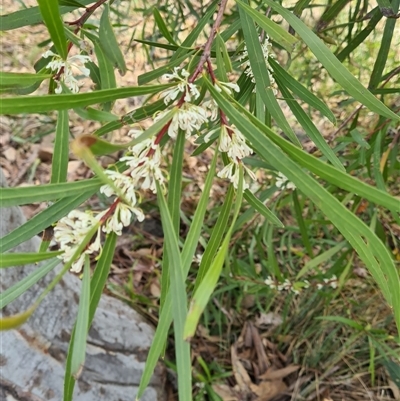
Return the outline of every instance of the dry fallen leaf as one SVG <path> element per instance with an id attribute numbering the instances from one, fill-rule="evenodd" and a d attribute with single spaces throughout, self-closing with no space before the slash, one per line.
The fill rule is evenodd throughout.
<path id="1" fill-rule="evenodd" d="M 258 396 L 257 401 L 268 401 L 287 390 L 287 386 L 285 384 L 282 380 L 276 380 L 272 381 L 263 381 L 257 385 L 253 384 L 252 383 L 251 388 L 252 392 Z"/>
<path id="2" fill-rule="evenodd" d="M 296 371 L 301 367 L 297 365 L 290 365 L 286 367 L 281 369 L 276 370 L 272 368 L 269 369 L 263 374 L 259 377 L 262 380 L 271 380 L 282 379 L 289 375 L 290 374 Z"/>
<path id="3" fill-rule="evenodd" d="M 233 371 L 234 376 L 241 392 L 246 394 L 250 393 L 250 387 L 252 384 L 250 377 L 247 372 L 243 365 L 240 361 L 237 354 L 236 345 L 232 345 L 231 350 L 231 359 Z"/>
<path id="4" fill-rule="evenodd" d="M 237 396 L 235 391 L 230 386 L 223 384 L 214 384 L 212 387 L 215 392 L 219 395 L 223 401 L 239 401 L 239 399 Z"/>
<path id="5" fill-rule="evenodd" d="M 13 162 L 16 160 L 17 152 L 14 148 L 10 147 L 9 147 L 1 153 L 3 154 L 3 155 L 8 161 Z"/>

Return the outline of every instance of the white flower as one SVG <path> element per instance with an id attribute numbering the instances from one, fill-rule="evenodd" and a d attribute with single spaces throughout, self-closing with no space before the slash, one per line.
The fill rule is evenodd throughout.
<path id="1" fill-rule="evenodd" d="M 268 286 L 272 289 L 276 289 L 277 287 L 277 286 L 274 279 L 270 276 L 269 275 L 265 281 L 264 281 L 267 286 Z"/>
<path id="2" fill-rule="evenodd" d="M 139 186 L 145 190 L 149 189 L 155 194 L 157 190 L 156 185 L 157 180 L 161 186 L 164 186 L 165 179 L 160 166 L 162 158 L 160 148 L 158 145 L 154 145 L 153 141 L 149 139 L 129 148 L 129 154 L 119 160 L 124 161 L 131 167 L 130 176 L 133 181 L 135 187 Z"/>
<path id="3" fill-rule="evenodd" d="M 285 279 L 283 283 L 279 285 L 278 286 L 278 291 L 286 290 L 287 291 L 291 289 L 292 289 L 293 286 L 292 286 L 291 282 L 287 279 Z"/>
<path id="4" fill-rule="evenodd" d="M 143 221 L 145 216 L 140 208 L 135 207 L 119 202 L 115 209 L 113 214 L 105 223 L 102 228 L 103 232 L 108 233 L 114 232 L 118 235 L 121 235 L 123 227 L 130 226 L 133 216 L 137 217 L 138 221 Z M 103 212 L 98 216 L 103 216 L 109 211 L 107 210 Z"/>
<path id="5" fill-rule="evenodd" d="M 241 159 L 253 153 L 253 150 L 247 145 L 244 136 L 233 124 L 230 128 L 225 125 L 222 125 L 220 139 L 219 150 L 227 153 L 230 158 L 235 160 L 236 158 Z"/>
<path id="6" fill-rule="evenodd" d="M 227 82 L 217 81 L 217 85 L 215 87 L 216 90 L 220 92 L 222 90 L 228 94 L 229 95 L 233 94 L 232 93 L 232 88 L 235 92 L 239 93 L 240 91 L 240 87 L 235 83 Z"/>
<path id="7" fill-rule="evenodd" d="M 218 172 L 217 176 L 221 178 L 225 178 L 231 181 L 235 189 L 238 189 L 239 185 L 240 175 L 239 162 L 235 161 L 232 160 L 229 164 L 224 167 L 220 172 Z M 244 168 L 244 172 L 247 172 L 254 181 L 256 178 L 253 172 L 247 168 L 247 167 L 242 164 L 243 168 Z M 249 186 L 244 179 L 244 175 L 243 178 L 243 191 L 248 188 L 249 188 Z"/>
<path id="8" fill-rule="evenodd" d="M 200 265 L 202 260 L 203 254 L 197 254 L 195 255 L 194 255 L 193 259 L 193 263 L 195 263 L 199 265 Z"/>
<path id="9" fill-rule="evenodd" d="M 213 98 L 211 99 L 206 101 L 202 103 L 203 107 L 209 111 L 211 115 L 210 118 L 211 121 L 215 121 L 218 117 L 219 111 L 219 107 L 215 100 Z"/>
<path id="10" fill-rule="evenodd" d="M 279 172 L 277 178 L 276 176 L 276 180 L 275 184 L 279 190 L 280 188 L 281 190 L 285 188 L 291 190 L 297 189 L 294 183 L 290 182 L 286 176 L 283 173 Z"/>
<path id="11" fill-rule="evenodd" d="M 327 284 L 334 289 L 338 288 L 337 277 L 338 276 L 334 275 L 330 278 L 327 278 L 323 279 L 324 283 Z"/>
<path id="12" fill-rule="evenodd" d="M 131 177 L 112 170 L 105 170 L 105 172 L 112 181 L 114 182 L 115 186 L 119 188 L 124 195 L 126 199 L 130 204 L 130 206 L 136 206 L 137 200 L 134 186 L 135 182 Z M 114 195 L 117 195 L 112 187 L 108 185 L 104 185 L 100 188 L 100 192 L 105 194 L 106 196 L 110 197 Z"/>
<path id="13" fill-rule="evenodd" d="M 222 128 L 218 127 L 216 128 L 215 128 L 208 132 L 204 137 L 204 143 L 208 143 L 213 135 L 215 133 Z"/>
<path id="14" fill-rule="evenodd" d="M 168 135 L 172 138 L 176 138 L 178 134 L 179 128 L 185 132 L 185 137 L 188 138 L 196 131 L 200 130 L 202 124 L 208 121 L 207 114 L 206 110 L 199 106 L 194 105 L 190 103 L 184 103 L 178 110 L 174 115 L 168 128 Z M 163 117 L 167 112 L 161 112 L 155 117 L 155 121 L 157 121 Z"/>
<path id="15" fill-rule="evenodd" d="M 267 68 L 270 85 L 272 88 L 275 96 L 277 93 L 275 80 L 272 74 L 272 69 L 269 63 L 268 59 L 269 57 L 274 58 L 274 54 L 271 54 L 270 49 L 272 46 L 269 39 L 269 35 L 266 35 L 264 43 L 261 45 L 264 58 Z M 255 80 L 253 72 L 251 68 L 250 61 L 248 60 L 248 55 L 247 46 L 245 46 L 243 52 L 239 58 L 240 61 L 247 58 L 247 60 L 242 63 L 242 65 L 245 69 L 245 74 L 250 77 L 252 82 L 255 83 Z"/>
<path id="16" fill-rule="evenodd" d="M 47 58 L 52 57 L 52 60 L 48 63 L 46 67 L 53 71 L 58 72 L 63 68 L 63 77 L 62 79 L 66 86 L 74 93 L 79 92 L 78 82 L 74 75 L 73 68 L 77 69 L 82 75 L 86 76 L 90 76 L 90 70 L 84 66 L 85 63 L 91 60 L 89 56 L 81 55 L 75 55 L 67 58 L 67 60 L 63 60 L 61 57 L 50 50 L 48 50 L 43 54 L 43 58 Z M 55 91 L 57 93 L 61 93 L 62 89 L 60 83 Z"/>
<path id="17" fill-rule="evenodd" d="M 92 213 L 88 212 L 82 212 L 78 210 L 73 210 L 65 217 L 60 220 L 54 229 L 54 240 L 59 243 L 60 249 L 65 252 L 59 256 L 66 264 L 70 260 L 90 230 L 99 222 L 98 217 L 94 217 Z M 99 227 L 96 238 L 82 253 L 79 258 L 72 263 L 71 267 L 71 271 L 78 273 L 82 270 L 83 265 L 86 254 L 90 254 L 101 251 L 102 247 L 101 246 L 100 227 Z"/>
<path id="18" fill-rule="evenodd" d="M 193 99 L 191 98 L 197 99 L 200 95 L 196 85 L 188 82 L 188 78 L 190 74 L 184 69 L 181 70 L 181 77 L 179 74 L 180 67 L 175 67 L 173 73 L 163 75 L 164 79 L 172 80 L 173 79 L 178 80 L 178 85 L 167 90 L 160 95 L 164 98 L 164 102 L 166 105 L 170 102 L 176 99 L 180 92 L 185 92 L 184 101 L 189 102 Z"/>

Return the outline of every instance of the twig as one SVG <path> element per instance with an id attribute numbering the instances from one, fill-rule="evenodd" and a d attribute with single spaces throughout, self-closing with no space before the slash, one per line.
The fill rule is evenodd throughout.
<path id="1" fill-rule="evenodd" d="M 101 5 L 107 1 L 108 0 L 98 0 L 95 4 L 90 7 L 86 8 L 85 12 L 80 18 L 76 20 L 71 22 L 67 22 L 68 25 L 77 25 L 78 32 L 82 26 L 83 26 L 86 21 Z"/>
<path id="2" fill-rule="evenodd" d="M 207 41 L 204 46 L 203 53 L 197 66 L 191 77 L 189 78 L 188 82 L 192 84 L 201 72 L 205 63 L 210 59 L 211 49 L 214 38 L 222 22 L 223 15 L 227 4 L 228 0 L 221 0 L 219 9 L 209 37 Z"/>

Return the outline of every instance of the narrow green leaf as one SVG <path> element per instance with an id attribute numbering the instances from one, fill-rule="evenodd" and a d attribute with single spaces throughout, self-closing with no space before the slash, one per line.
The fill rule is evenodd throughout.
<path id="1" fill-rule="evenodd" d="M 26 187 L 8 188 L 2 189 L 0 200 L 1 202 L 1 207 L 8 207 L 46 201 L 54 200 L 77 195 L 83 192 L 93 191 L 93 193 L 99 189 L 102 184 L 98 178 L 93 178 L 91 179 L 83 180 L 75 182 L 48 184 L 37 186 Z"/>
<path id="2" fill-rule="evenodd" d="M 393 3 L 392 5 L 389 0 L 377 0 L 378 5 L 383 16 L 388 17 L 395 17 L 397 10 L 396 13 L 393 7 Z"/>
<path id="3" fill-rule="evenodd" d="M 125 124 L 133 124 L 149 117 L 151 117 L 158 111 L 165 110 L 166 106 L 163 99 L 159 99 L 159 100 L 153 103 L 143 106 L 132 111 L 128 113 L 121 118 L 117 121 L 106 124 L 93 133 L 98 136 L 106 135 L 105 134 L 122 127 Z"/>
<path id="4" fill-rule="evenodd" d="M 265 217 L 268 222 L 279 227 L 284 227 L 283 223 L 279 220 L 277 216 L 266 206 L 251 192 L 247 189 L 246 189 L 244 193 L 244 199 L 258 212 Z"/>
<path id="5" fill-rule="evenodd" d="M 66 6 L 80 8 L 84 7 L 84 5 L 74 0 L 58 0 L 59 5 L 62 6 Z"/>
<path id="6" fill-rule="evenodd" d="M 21 96 L 6 98 L 2 99 L 2 106 L 0 110 L 1 114 L 39 113 L 56 110 L 72 109 L 124 98 L 149 94 L 158 93 L 174 85 L 172 84 L 135 87 L 129 87 L 96 91 L 89 93 L 67 94 L 39 96 Z"/>
<path id="7" fill-rule="evenodd" d="M 110 233 L 107 237 L 102 250 L 100 257 L 97 262 L 90 284 L 90 295 L 89 318 L 87 332 L 88 332 L 95 315 L 95 313 L 105 286 L 108 276 L 113 258 L 116 244 L 117 236 L 115 233 Z M 75 379 L 71 374 L 72 352 L 75 337 L 76 325 L 75 325 L 71 335 L 66 364 L 64 382 L 64 401 L 72 401 L 73 392 L 75 383 Z"/>
<path id="8" fill-rule="evenodd" d="M 305 222 L 303 216 L 298 196 L 298 190 L 293 190 L 292 197 L 295 214 L 300 232 L 303 244 L 307 251 L 309 257 L 314 258 L 314 254 L 313 250 L 309 236 L 310 231 Z"/>
<path id="9" fill-rule="evenodd" d="M 25 292 L 58 265 L 61 263 L 61 259 L 55 259 L 39 267 L 31 273 L 26 277 L 11 287 L 2 292 L 0 299 L 0 309 L 2 309 Z"/>
<path id="10" fill-rule="evenodd" d="M 106 55 L 100 43 L 94 42 L 95 53 L 98 61 L 100 78 L 100 88 L 104 90 L 105 89 L 113 89 L 117 87 L 116 79 L 114 71 L 114 67 L 112 63 Z M 111 110 L 112 106 L 112 102 L 108 102 L 103 105 L 103 109 L 107 112 Z"/>
<path id="11" fill-rule="evenodd" d="M 315 257 L 305 264 L 296 277 L 296 280 L 298 280 L 307 273 L 311 270 L 317 267 L 323 263 L 329 261 L 333 256 L 344 248 L 347 243 L 348 245 L 347 241 L 344 241 Z"/>
<path id="12" fill-rule="evenodd" d="M 117 241 L 117 235 L 113 232 L 107 235 L 101 254 L 98 260 L 91 280 L 90 287 L 90 300 L 89 317 L 88 330 L 93 320 L 95 313 L 108 278 L 112 262 Z"/>
<path id="13" fill-rule="evenodd" d="M 51 0 L 37 0 L 39 7 L 40 12 L 47 28 L 49 32 L 51 38 L 58 53 L 64 60 L 67 58 L 68 51 L 67 50 L 67 42 L 64 30 L 64 26 L 61 17 L 58 2 Z"/>
<path id="14" fill-rule="evenodd" d="M 53 74 L 36 74 L 22 73 L 6 72 L 0 71 L 0 89 L 17 88 L 24 87 L 35 84 L 36 82 L 51 78 Z"/>
<path id="15" fill-rule="evenodd" d="M 272 141 L 279 146 L 295 161 L 315 174 L 329 182 L 341 188 L 357 194 L 375 203 L 385 207 L 393 211 L 397 210 L 398 206 L 398 200 L 392 196 L 361 181 L 323 162 L 295 146 L 278 135 L 255 117 L 237 102 L 233 101 L 236 108 L 240 110 L 246 117 Z"/>
<path id="16" fill-rule="evenodd" d="M 186 279 L 198 244 L 202 226 L 208 203 L 210 191 L 214 180 L 218 152 L 215 152 L 205 183 L 204 188 L 202 193 L 191 224 L 187 236 L 182 252 L 182 261 L 184 277 Z M 162 309 L 152 344 L 150 348 L 143 373 L 141 378 L 137 396 L 139 400 L 149 383 L 154 370 L 165 344 L 170 326 L 172 321 L 172 295 L 170 290 L 169 292 L 166 301 Z"/>
<path id="17" fill-rule="evenodd" d="M 307 104 L 319 111 L 326 117 L 334 124 L 336 124 L 336 118 L 332 112 L 326 104 L 317 97 L 301 84 L 294 78 L 272 58 L 269 58 L 269 62 L 274 72 L 275 78 L 279 79 L 282 84 L 289 89 L 302 100 Z"/>
<path id="18" fill-rule="evenodd" d="M 173 61 L 170 61 L 168 64 L 164 65 L 145 73 L 138 76 L 138 84 L 143 85 L 148 83 L 171 71 L 175 67 L 179 66 L 190 56 L 196 52 L 196 50 L 191 50 L 189 51 Z"/>
<path id="19" fill-rule="evenodd" d="M 368 13 L 370 18 L 366 27 L 357 34 L 347 45 L 347 46 L 336 55 L 339 61 L 343 61 L 344 60 L 353 53 L 355 49 L 363 43 L 364 43 L 366 38 L 373 32 L 374 32 L 377 25 L 383 16 L 378 7 L 375 8 Z"/>
<path id="20" fill-rule="evenodd" d="M 246 11 L 246 12 L 267 34 L 276 42 L 284 48 L 287 52 L 291 53 L 294 45 L 298 40 L 284 29 L 283 27 L 277 24 L 267 17 L 259 12 L 258 12 L 240 0 L 236 0 L 237 4 Z"/>
<path id="21" fill-rule="evenodd" d="M 234 196 L 234 190 L 232 186 L 230 186 L 225 197 L 224 203 L 214 227 L 206 248 L 202 257 L 195 283 L 194 290 L 195 292 L 199 286 L 204 278 L 207 272 L 211 265 L 212 261 L 215 256 L 220 245 L 224 234 L 226 231 L 230 213 L 232 208 L 232 204 Z"/>
<path id="22" fill-rule="evenodd" d="M 315 143 L 318 148 L 327 159 L 336 167 L 344 172 L 346 171 L 344 167 L 333 151 L 325 141 L 325 139 L 311 120 L 306 113 L 293 97 L 282 82 L 277 77 L 276 81 L 283 96 L 286 102 L 293 113 L 297 120 L 303 128 L 307 136 Z"/>
<path id="23" fill-rule="evenodd" d="M 89 322 L 90 287 L 90 260 L 88 255 L 86 255 L 85 260 L 81 291 L 74 339 L 72 347 L 71 375 L 76 379 L 79 377 L 82 371 L 85 358 L 86 344 Z"/>
<path id="24" fill-rule="evenodd" d="M 152 47 L 160 48 L 168 50 L 176 51 L 179 47 L 180 46 L 175 45 L 167 44 L 146 40 L 135 38 L 134 41 L 137 42 L 148 45 Z M 188 50 L 190 49 L 185 49 Z"/>
<path id="25" fill-rule="evenodd" d="M 73 110 L 82 118 L 86 120 L 92 120 L 102 122 L 112 122 L 116 121 L 120 122 L 120 118 L 116 115 L 106 111 L 100 110 L 95 109 L 90 107 L 88 107 L 84 109 L 82 108 L 77 108 Z"/>
<path id="26" fill-rule="evenodd" d="M 219 0 L 214 0 L 209 6 L 207 10 L 204 14 L 200 20 L 198 20 L 195 27 L 189 34 L 182 43 L 180 48 L 176 50 L 170 61 L 173 62 L 177 59 L 182 56 L 184 52 L 187 52 L 187 49 L 191 47 L 198 38 L 205 26 L 210 20 L 212 18 L 218 4 Z"/>
<path id="27" fill-rule="evenodd" d="M 35 25 L 43 22 L 42 16 L 39 10 L 39 7 L 30 7 L 5 15 L 0 16 L 0 30 L 5 31 L 19 28 L 25 26 L 31 25 Z M 62 6 L 60 8 L 60 14 L 64 14 L 68 12 L 72 11 L 78 7 Z M 81 0 L 80 3 L 84 6 L 94 2 L 92 0 Z"/>
<path id="28" fill-rule="evenodd" d="M 216 59 L 217 69 L 215 72 L 215 74 L 218 80 L 224 82 L 228 82 L 227 73 L 227 72 L 223 56 L 223 49 L 225 44 L 217 32 L 215 40 L 216 46 Z"/>
<path id="29" fill-rule="evenodd" d="M 76 196 L 61 199 L 49 207 L 33 217 L 28 221 L 5 236 L 0 239 L 0 252 L 5 252 L 30 239 L 41 232 L 87 200 L 89 198 L 96 192 L 97 189 L 83 192 Z"/>
<path id="30" fill-rule="evenodd" d="M 293 148 L 305 154 L 305 153 L 286 141 L 283 142 L 291 146 L 286 146 L 285 153 L 270 140 L 269 136 L 277 135 L 253 116 L 243 107 L 231 99 L 227 101 L 224 94 L 217 92 L 208 79 L 203 78 L 208 89 L 221 108 L 255 148 L 259 156 L 279 170 L 291 181 L 308 197 L 312 200 L 315 204 L 331 221 L 345 237 L 357 252 L 378 284 L 386 300 L 393 309 L 397 326 L 400 330 L 400 278 L 390 254 L 388 250 L 371 229 L 367 226 L 327 191 L 315 180 L 298 167 L 292 158 L 288 157 L 288 148 Z M 347 178 L 347 175 L 334 168 L 336 176 L 342 175 Z M 392 201 L 398 204 L 394 197 L 387 196 Z M 238 109 L 250 119 L 245 118 L 238 112 Z M 360 195 L 360 190 L 354 191 Z M 238 107 L 233 107 L 232 102 Z M 257 128 L 262 126 L 262 131 Z M 357 187 L 363 187 L 360 183 Z M 374 190 L 380 193 L 385 192 Z M 396 210 L 395 207 L 389 209 Z"/>
<path id="31" fill-rule="evenodd" d="M 321 17 L 319 23 L 318 21 L 317 31 L 321 31 L 323 29 L 335 18 L 336 18 L 339 13 L 350 1 L 351 0 L 338 0 L 333 3 L 328 5 L 326 9 Z"/>
<path id="32" fill-rule="evenodd" d="M 104 10 L 101 17 L 100 21 L 99 36 L 100 41 L 100 45 L 112 64 L 118 67 L 121 75 L 125 75 L 127 69 L 126 68 L 125 59 L 120 49 L 111 24 L 109 17 L 109 5 L 105 4 Z"/>
<path id="33" fill-rule="evenodd" d="M 366 149 L 370 149 L 370 146 L 368 142 L 366 142 L 360 132 L 356 128 L 350 131 L 351 136 L 361 147 Z"/>
<path id="34" fill-rule="evenodd" d="M 69 157 L 69 121 L 68 110 L 60 110 L 58 114 L 56 129 L 56 134 L 52 164 L 51 177 L 50 183 L 61 183 L 66 182 L 67 178 L 68 165 Z"/>
<path id="35" fill-rule="evenodd" d="M 153 7 L 153 12 L 154 20 L 158 27 L 160 31 L 168 42 L 174 45 L 178 46 L 178 45 L 173 38 L 168 28 L 165 23 L 163 18 L 160 13 L 156 7 Z"/>
<path id="36" fill-rule="evenodd" d="M 396 24 L 396 18 L 388 18 L 385 22 L 385 27 L 383 33 L 382 39 L 378 54 L 376 57 L 375 63 L 371 75 L 368 87 L 370 89 L 376 89 L 381 79 L 384 69 L 386 65 L 393 37 Z M 389 0 L 379 0 L 378 3 L 382 13 L 384 15 L 387 17 L 383 11 L 384 6 L 391 11 L 393 16 L 399 11 L 400 0 L 393 0 L 393 5 L 390 4 Z"/>
<path id="37" fill-rule="evenodd" d="M 242 22 L 242 26 L 252 71 L 254 75 L 256 85 L 256 89 L 268 110 L 278 125 L 291 141 L 301 148 L 301 144 L 295 134 L 289 125 L 286 118 L 283 113 L 280 106 L 275 97 L 271 84 L 268 71 L 256 29 L 252 20 L 242 8 L 240 8 L 240 18 Z"/>
<path id="38" fill-rule="evenodd" d="M 360 324 L 354 321 L 354 320 L 339 316 L 320 316 L 322 317 L 317 317 L 314 319 L 321 320 L 330 321 L 345 324 L 357 330 L 363 331 L 364 327 Z"/>
<path id="39" fill-rule="evenodd" d="M 184 154 L 185 136 L 183 132 L 179 132 L 175 145 L 170 173 L 167 197 L 167 203 L 173 226 L 175 235 L 179 240 L 180 216 L 180 207 L 182 188 L 183 155 Z M 169 289 L 169 255 L 167 249 L 165 249 L 162 265 L 161 288 L 160 305 L 162 309 Z"/>
<path id="40" fill-rule="evenodd" d="M 160 186 L 157 181 L 157 195 L 165 238 L 165 244 L 169 257 L 170 285 L 172 297 L 172 312 L 174 324 L 175 351 L 176 357 L 178 381 L 178 392 L 180 401 L 192 401 L 191 371 L 190 344 L 183 339 L 183 333 L 184 325 L 187 314 L 187 299 L 185 281 L 182 265 L 181 256 L 179 250 L 178 239 L 175 233 L 174 226 L 164 197 Z"/>
<path id="41" fill-rule="evenodd" d="M 55 257 L 61 254 L 63 252 L 44 252 L 42 253 L 12 253 L 0 254 L 0 268 L 6 268 L 14 266 L 19 266 L 28 264 L 32 263 L 36 263 L 40 261 L 50 259 Z"/>
<path id="42" fill-rule="evenodd" d="M 376 113 L 392 120 L 400 121 L 400 117 L 394 113 L 368 91 L 341 63 L 325 45 L 302 21 L 289 11 L 277 3 L 272 0 L 263 0 L 278 13 L 293 27 L 317 58 L 322 65 L 326 68 L 329 73 L 350 95 Z"/>
<path id="43" fill-rule="evenodd" d="M 374 171 L 375 182 L 378 188 L 383 191 L 386 191 L 386 188 L 384 180 L 380 169 L 381 153 L 382 131 L 379 131 L 375 141 L 373 156 L 373 173 Z"/>
<path id="44" fill-rule="evenodd" d="M 217 31 L 216 36 L 217 60 L 218 62 L 218 56 L 222 56 L 223 66 L 223 70 L 229 73 L 233 71 L 232 62 L 227 50 L 226 45 L 223 39 L 219 33 Z M 228 80 L 225 75 L 223 81 L 227 82 Z M 218 65 L 218 70 L 216 71 L 219 71 L 220 67 Z"/>
<path id="45" fill-rule="evenodd" d="M 216 286 L 221 273 L 223 264 L 227 253 L 231 237 L 242 202 L 243 194 L 243 164 L 239 165 L 240 172 L 238 190 L 237 188 L 234 215 L 230 227 L 221 246 L 216 254 L 210 267 L 208 268 L 204 277 L 201 281 L 194 293 L 186 319 L 184 333 L 184 338 L 189 339 L 193 337 L 199 320 Z"/>

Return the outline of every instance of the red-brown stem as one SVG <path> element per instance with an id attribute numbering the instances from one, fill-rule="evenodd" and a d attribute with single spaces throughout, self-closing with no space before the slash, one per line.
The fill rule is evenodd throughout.
<path id="1" fill-rule="evenodd" d="M 212 66 L 210 58 L 209 57 L 206 61 L 207 65 L 207 70 L 211 78 L 213 85 L 215 84 L 217 80 L 213 69 Z"/>
<path id="2" fill-rule="evenodd" d="M 74 21 L 70 22 L 67 22 L 68 25 L 76 25 L 80 28 L 83 26 L 86 21 L 101 5 L 107 1 L 108 0 L 100 0 L 90 7 L 86 8 L 86 10 L 84 14 L 78 19 Z"/>
<path id="3" fill-rule="evenodd" d="M 102 225 L 107 221 L 110 216 L 112 216 L 117 206 L 120 202 L 121 201 L 120 198 L 116 198 L 113 203 L 109 208 L 104 216 L 101 218 L 100 223 Z"/>
<path id="4" fill-rule="evenodd" d="M 77 25 L 76 29 L 74 30 L 74 34 L 77 34 L 88 18 L 92 15 L 94 11 L 102 5 L 106 0 L 100 0 L 97 2 L 92 6 L 86 9 L 85 13 L 77 20 L 72 22 L 67 22 L 68 25 Z M 58 80 L 59 80 L 64 71 L 64 67 L 61 67 L 59 71 L 54 75 L 53 79 L 57 81 Z M 69 53 L 74 43 L 70 42 L 69 41 L 67 50 L 67 54 Z"/>
<path id="5" fill-rule="evenodd" d="M 204 47 L 202 56 L 194 72 L 188 80 L 188 83 L 193 83 L 201 72 L 205 63 L 207 63 L 208 71 L 212 81 L 215 85 L 216 79 L 210 60 L 210 52 L 215 35 L 221 24 L 225 8 L 228 0 L 221 0 L 220 6 L 217 15 L 216 19 L 213 25 L 211 33 Z M 69 23 L 69 25 L 75 25 L 82 26 L 91 13 L 107 0 L 99 0 L 96 4 L 89 8 L 83 16 L 79 20 Z M 167 132 L 172 120 L 169 120 L 159 132 L 154 142 L 155 146 L 159 144 L 163 137 Z M 120 200 L 118 197 L 101 220 L 102 224 L 111 216 Z M 179 109 L 185 102 L 186 90 L 182 95 L 177 104 Z M 226 115 L 220 110 L 221 123 L 228 126 Z M 147 154 L 148 157 L 152 156 L 155 150 L 151 147 Z M 228 127 L 228 133 L 231 134 Z"/>
<path id="6" fill-rule="evenodd" d="M 211 49 L 214 38 L 222 22 L 223 15 L 227 4 L 228 0 L 221 0 L 216 18 L 212 27 L 210 35 L 207 41 L 204 46 L 203 53 L 197 66 L 194 72 L 187 82 L 193 83 L 198 76 L 201 72 L 205 63 L 210 59 Z"/>

